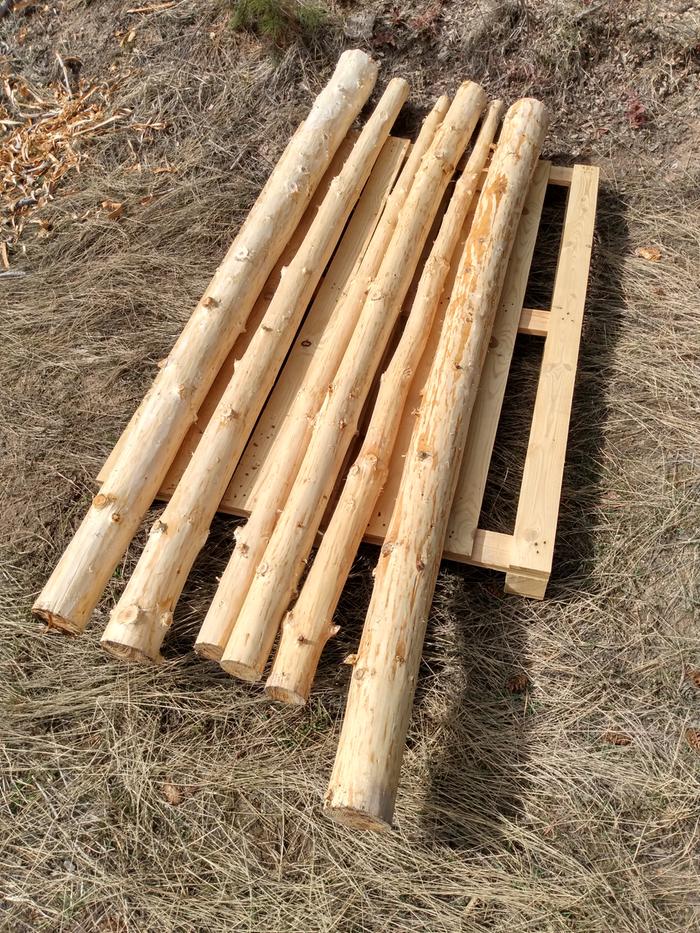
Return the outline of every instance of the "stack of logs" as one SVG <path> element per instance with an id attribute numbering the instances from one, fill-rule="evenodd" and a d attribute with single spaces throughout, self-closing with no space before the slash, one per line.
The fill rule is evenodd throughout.
<path id="1" fill-rule="evenodd" d="M 339 746 L 325 805 L 330 817 L 360 828 L 390 827 L 424 635 L 472 408 L 512 245 L 548 122 L 543 105 L 532 99 L 519 100 L 507 111 L 494 147 L 504 108 L 474 83 L 464 82 L 451 101 L 441 97 L 429 113 L 386 202 L 357 269 L 337 299 L 322 340 L 277 432 L 249 519 L 237 532 L 235 546 L 196 641 L 196 650 L 247 682 L 261 679 L 280 628 L 279 646 L 265 688 L 276 701 L 305 704 L 323 647 L 336 630 L 332 617 L 361 539 L 385 481 L 401 415 L 453 262 L 458 263 L 438 347 L 417 416 L 395 507 L 377 565 L 372 596 L 354 668 Z M 347 51 L 294 136 L 108 462 L 103 485 L 33 608 L 52 628 L 81 633 L 143 519 L 218 375 L 226 374 L 218 400 L 170 501 L 154 524 L 143 552 L 101 638 L 106 649 L 121 658 L 156 662 L 186 578 L 206 540 L 209 527 L 304 316 L 409 92 L 405 80 L 392 79 L 357 137 L 347 134 L 372 92 L 378 66 L 362 51 Z M 399 316 L 406 304 L 406 322 L 382 375 L 364 442 L 346 477 L 313 564 L 290 611 L 292 603 L 378 371 L 386 360 Z M 458 163 L 462 167 L 414 290 L 408 291 Z M 461 256 L 454 257 L 463 228 L 472 219 Z M 302 222 L 315 195 L 320 202 L 310 222 Z M 232 349 L 247 327 L 249 335 L 243 351 Z M 279 283 L 271 298 L 264 290 L 268 281 Z"/>

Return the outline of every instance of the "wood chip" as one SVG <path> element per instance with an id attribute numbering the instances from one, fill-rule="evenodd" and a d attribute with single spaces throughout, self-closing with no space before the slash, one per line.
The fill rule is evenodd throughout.
<path id="1" fill-rule="evenodd" d="M 117 220 L 121 218 L 124 212 L 125 206 L 123 202 L 118 202 L 110 200 L 104 200 L 101 205 L 103 209 L 107 212 L 107 216 L 112 220 Z"/>
<path id="2" fill-rule="evenodd" d="M 602 736 L 603 741 L 616 746 L 627 746 L 632 743 L 632 739 L 628 734 L 612 730 L 607 730 Z"/>
<path id="3" fill-rule="evenodd" d="M 0 258 L 1 256 L 3 266 L 6 270 L 10 268 L 9 258 L 6 244 L 3 240 L 0 244 Z"/>
<path id="4" fill-rule="evenodd" d="M 661 250 L 657 247 L 649 246 L 640 247 L 635 250 L 635 255 L 648 261 L 652 262 L 656 262 L 660 261 L 662 254 Z"/>
<path id="5" fill-rule="evenodd" d="M 171 782 L 164 782 L 162 786 L 162 794 L 168 804 L 172 806 L 178 806 L 182 801 L 184 796 L 181 788 Z"/>
<path id="6" fill-rule="evenodd" d="M 506 681 L 505 686 L 509 693 L 516 694 L 523 693 L 530 687 L 531 682 L 526 673 L 518 673 L 510 676 Z"/>

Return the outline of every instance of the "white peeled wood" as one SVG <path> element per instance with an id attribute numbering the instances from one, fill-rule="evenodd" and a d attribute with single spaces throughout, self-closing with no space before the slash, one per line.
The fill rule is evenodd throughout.
<path id="1" fill-rule="evenodd" d="M 247 594 L 220 662 L 225 670 L 247 680 L 258 680 L 269 656 L 277 629 L 296 587 L 351 440 L 357 430 L 358 419 L 404 300 L 433 220 L 454 168 L 470 137 L 486 99 L 480 86 L 467 82 L 460 87 L 421 164 L 376 277 L 368 293 L 355 330 L 314 424 L 313 431 L 298 473 Z"/>
<path id="2" fill-rule="evenodd" d="M 509 108 L 468 236 L 408 452 L 397 499 L 377 566 L 373 591 L 354 668 L 342 730 L 325 803 L 326 813 L 336 820 L 358 828 L 381 830 L 391 826 L 403 755 L 423 643 L 469 421 L 510 254 L 530 181 L 534 172 L 548 121 L 543 104 L 526 98 Z"/>
<path id="3" fill-rule="evenodd" d="M 161 643 L 172 621 L 172 614 L 189 572 L 208 535 L 210 524 L 297 330 L 307 306 L 391 128 L 407 96 L 409 87 L 403 79 L 392 79 L 338 175 L 334 179 L 296 255 L 288 266 L 261 322 L 242 357 L 237 361 L 231 378 L 174 493 L 160 518 L 156 521 L 140 559 L 108 623 L 102 641 L 108 651 L 129 659 L 158 660 Z"/>
<path id="4" fill-rule="evenodd" d="M 54 628 L 81 633 L 112 574 L 152 502 L 173 459 L 223 361 L 243 328 L 260 290 L 301 217 L 334 154 L 374 87 L 378 65 L 359 49 L 343 52 L 331 80 L 318 96 L 308 116 L 291 141 L 126 431 L 128 436 L 117 462 L 112 466 L 90 508 L 34 605 L 32 610 Z"/>
<path id="5" fill-rule="evenodd" d="M 262 472 L 257 481 L 257 491 L 247 523 L 235 532 L 236 544 L 196 640 L 195 650 L 203 656 L 216 660 L 220 659 L 257 567 L 298 470 L 311 434 L 314 419 L 338 367 L 356 324 L 370 284 L 376 274 L 419 166 L 449 105 L 449 98 L 441 97 L 427 117 L 385 207 L 357 274 L 341 296 L 319 343 L 317 351 L 291 406 L 279 428 Z"/>
<path id="6" fill-rule="evenodd" d="M 359 454 L 351 469 L 297 601 L 285 618 L 273 667 L 266 684 L 266 692 L 275 699 L 295 705 L 303 705 L 307 700 L 320 656 L 327 639 L 338 631 L 332 618 L 356 553 L 388 473 L 390 460 L 410 386 L 430 334 L 452 259 L 489 155 L 504 108 L 502 101 L 494 101 L 490 106 L 463 172 L 458 180 L 422 273 L 401 339 L 382 378 L 369 426 Z"/>

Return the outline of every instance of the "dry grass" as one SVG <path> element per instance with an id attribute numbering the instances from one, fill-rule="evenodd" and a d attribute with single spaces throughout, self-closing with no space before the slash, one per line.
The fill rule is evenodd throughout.
<path id="1" fill-rule="evenodd" d="M 9 931 L 487 931 L 686 931 L 699 924 L 697 730 L 700 726 L 697 533 L 700 493 L 698 394 L 698 161 L 692 150 L 697 53 L 687 38 L 696 7 L 563 3 L 445 4 L 421 27 L 432 7 L 406 4 L 390 45 L 382 33 L 393 14 L 379 7 L 373 47 L 384 59 L 383 75 L 406 73 L 415 87 L 408 129 L 433 97 L 467 75 L 482 80 L 493 94 L 540 93 L 556 109 L 550 151 L 600 162 L 605 170 L 553 580 L 543 604 L 503 596 L 499 575 L 446 565 L 439 578 L 393 835 L 360 837 L 324 820 L 319 807 L 332 760 L 350 671 L 340 661 L 354 649 L 371 588 L 372 548 L 359 556 L 339 612 L 344 629 L 324 656 L 313 701 L 307 710 L 281 710 L 192 655 L 193 636 L 230 548 L 232 522 L 220 518 L 187 586 L 164 665 L 157 670 L 127 667 L 105 658 L 97 645 L 101 628 L 141 548 L 136 541 L 82 640 L 45 636 L 27 609 L 91 497 L 91 479 L 192 308 L 236 227 L 343 42 L 337 34 L 277 54 L 229 30 L 230 4 L 180 2 L 158 14 L 129 14 L 115 1 L 92 5 L 78 2 L 2 23 L 0 35 L 11 68 L 36 84 L 60 81 L 54 54 L 81 56 L 86 79 L 111 82 L 114 108 L 132 108 L 131 123 L 87 146 L 81 169 L 42 210 L 52 235 L 37 239 L 27 230 L 9 260 L 24 277 L 2 277 L 0 570 L 2 741 L 0 820 L 0 926 Z M 491 525 L 507 528 L 517 492 L 517 467 L 537 358 L 535 342 L 522 341 L 488 498 Z M 557 206 L 551 205 L 552 231 L 543 234 L 532 295 L 546 296 Z M 629 110 L 629 94 L 637 94 L 650 118 L 643 126 Z M 634 255 L 643 245 L 661 248 L 659 263 Z M 125 205 L 116 221 L 101 206 L 105 199 Z"/>

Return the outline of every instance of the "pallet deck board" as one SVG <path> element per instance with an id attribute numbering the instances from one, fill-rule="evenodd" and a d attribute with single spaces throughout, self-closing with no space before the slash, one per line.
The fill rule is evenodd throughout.
<path id="1" fill-rule="evenodd" d="M 570 418 L 586 295 L 594 229 L 599 173 L 597 167 L 577 165 L 573 170 L 555 279 L 550 322 L 545 343 L 515 523 L 510 568 L 506 578 L 506 590 L 542 598 L 551 571 Z"/>

